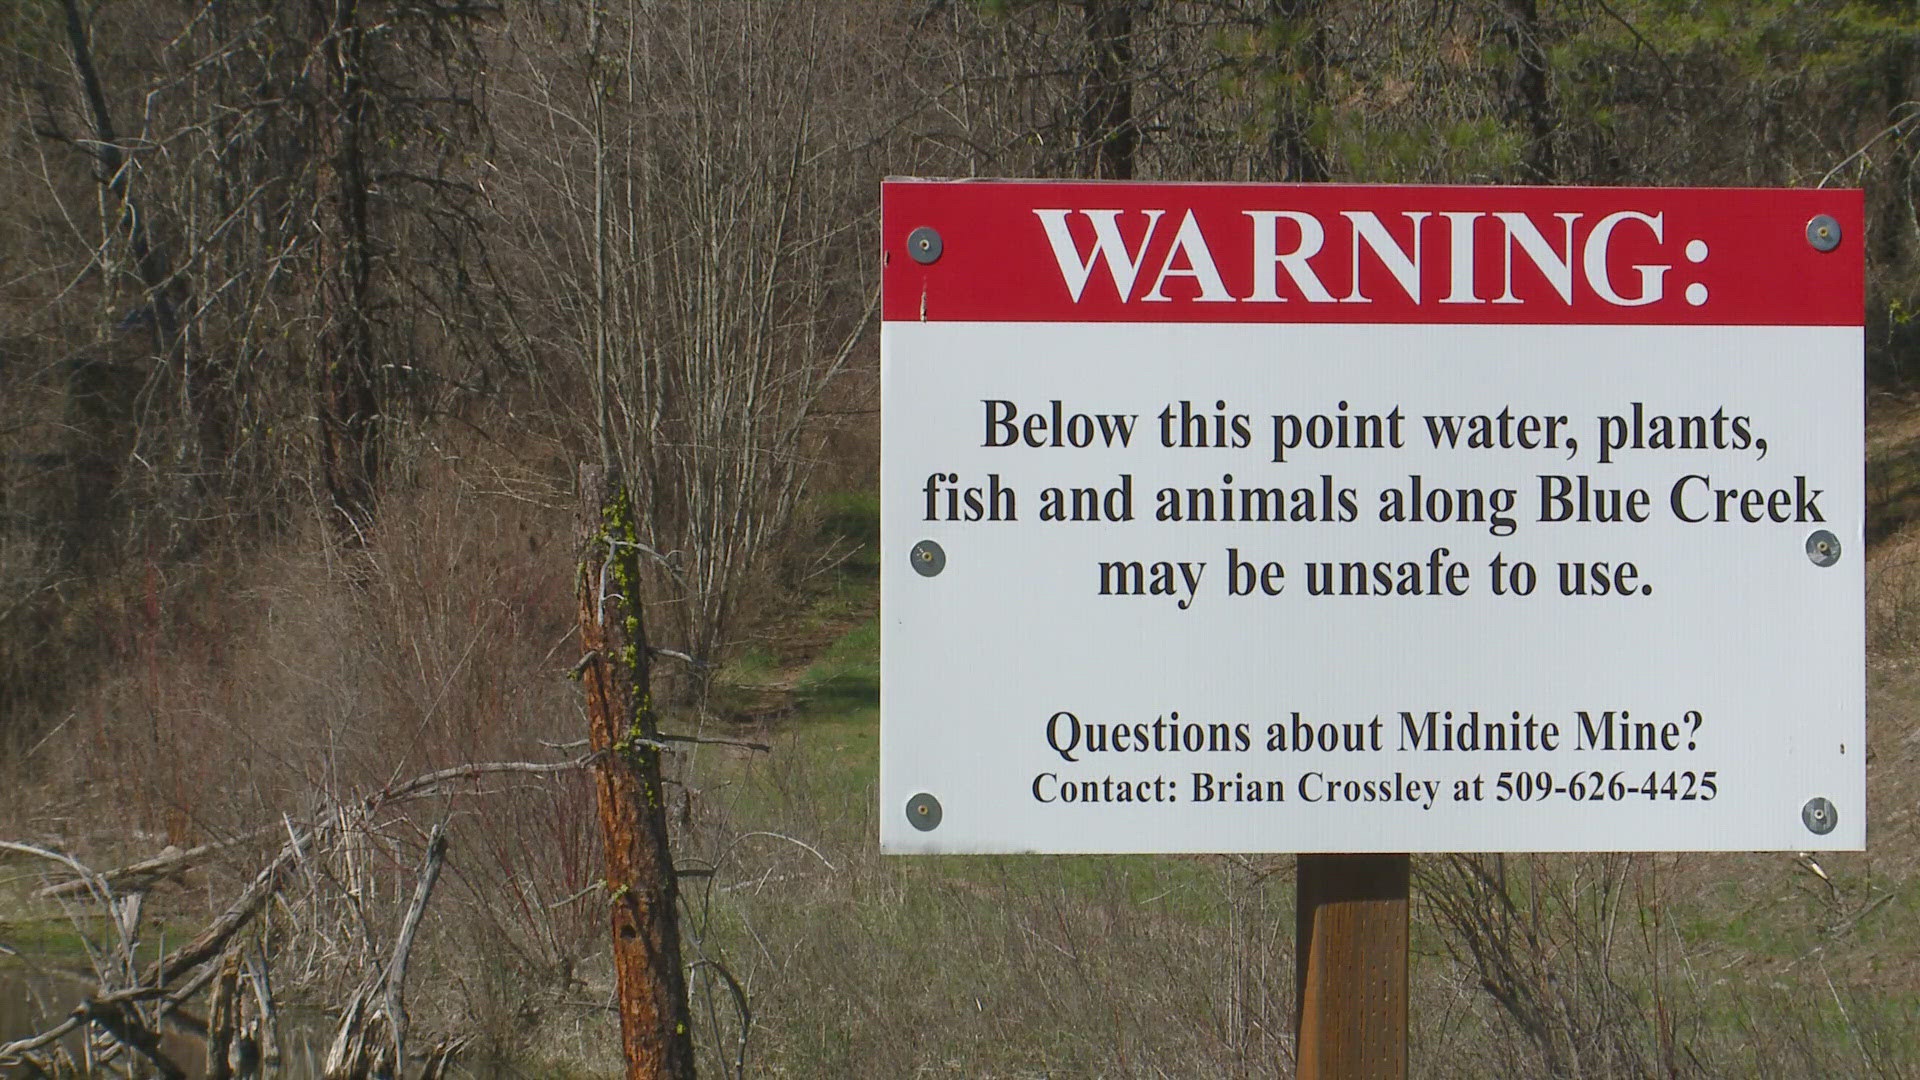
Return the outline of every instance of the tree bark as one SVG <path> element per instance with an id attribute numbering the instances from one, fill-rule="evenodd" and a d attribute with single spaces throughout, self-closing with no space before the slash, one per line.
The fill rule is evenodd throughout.
<path id="1" fill-rule="evenodd" d="M 1506 17 L 1504 31 L 1514 52 L 1515 62 L 1509 96 L 1509 112 L 1524 128 L 1527 140 L 1521 165 L 1523 178 L 1532 183 L 1552 183 L 1556 177 L 1556 164 L 1553 144 L 1554 115 L 1547 82 L 1548 63 L 1542 38 L 1536 0 L 1503 0 Z"/>
<path id="2" fill-rule="evenodd" d="M 312 50 L 315 84 L 322 87 L 311 123 L 317 146 L 315 207 L 326 228 L 318 239 L 322 311 L 318 340 L 320 453 L 326 489 L 337 513 L 335 523 L 349 542 L 359 542 L 371 522 L 381 461 L 377 365 L 369 312 L 372 300 L 370 203 L 371 185 L 365 148 L 372 105 L 362 72 L 365 29 L 359 21 L 358 0 L 312 0 L 315 38 Z"/>
<path id="3" fill-rule="evenodd" d="M 151 325 L 157 353 L 179 366 L 181 338 L 175 303 L 173 273 L 162 253 L 152 246 L 144 217 L 130 201 L 126 156 L 119 143 L 103 87 L 93 60 L 89 36 L 77 0 L 62 0 L 71 60 L 85 100 L 94 135 L 88 149 L 94 160 L 96 178 L 120 209 L 136 271 L 152 313 Z"/>
<path id="4" fill-rule="evenodd" d="M 676 888 L 668 838 L 657 719 L 649 690 L 650 656 L 639 604 L 639 556 L 634 513 L 627 489 L 615 473 L 592 465 L 580 470 L 584 545 L 578 588 L 583 664 L 598 808 L 604 842 L 622 1041 L 630 1080 L 691 1080 L 695 1074 L 686 983 L 676 917 Z"/>
<path id="5" fill-rule="evenodd" d="M 1082 0 L 1084 28 L 1092 58 L 1083 90 L 1081 143 L 1084 149 L 1086 176 L 1095 179 L 1132 180 L 1139 138 L 1133 115 L 1133 0 Z"/>

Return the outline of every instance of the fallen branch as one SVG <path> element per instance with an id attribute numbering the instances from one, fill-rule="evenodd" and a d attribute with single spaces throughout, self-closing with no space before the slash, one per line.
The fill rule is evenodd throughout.
<path id="1" fill-rule="evenodd" d="M 149 1060 L 165 1080 L 185 1080 L 187 1073 L 161 1049 L 159 1037 L 146 1027 L 121 1004 L 88 999 L 76 1011 L 81 1020 L 97 1025 L 120 1043 L 137 1051 Z"/>
<path id="2" fill-rule="evenodd" d="M 724 745 L 764 752 L 770 752 L 772 748 L 769 744 L 715 737 L 698 736 L 663 733 L 658 737 L 665 741 L 707 745 Z"/>
<path id="3" fill-rule="evenodd" d="M 763 837 L 782 840 L 795 845 L 811 853 L 831 871 L 837 872 L 838 868 L 814 846 L 794 837 L 772 831 L 751 831 L 737 835 L 729 846 L 730 849 L 741 841 L 756 837 Z"/>
<path id="4" fill-rule="evenodd" d="M 223 951 L 228 941 L 250 921 L 252 917 L 278 889 L 281 876 L 292 863 L 300 846 L 290 839 L 267 867 L 260 871 L 239 898 L 192 941 L 175 952 L 154 962 L 143 975 L 141 982 L 145 987 L 162 990 L 182 975 Z"/>
<path id="5" fill-rule="evenodd" d="M 415 935 L 445 858 L 447 843 L 444 827 L 436 823 L 429 838 L 425 864 L 412 901 L 404 917 L 387 975 L 385 991 L 387 1012 L 392 1041 L 396 1075 L 403 1074 L 406 1060 L 405 1045 L 408 1023 L 403 997 L 408 960 Z"/>
<path id="6" fill-rule="evenodd" d="M 76 875 L 76 880 L 49 887 L 48 896 L 64 896 L 83 889 L 104 903 L 112 898 L 111 880 L 131 880 L 164 874 L 221 849 L 284 827 L 288 836 L 268 865 L 259 871 L 235 901 L 188 943 L 151 963 L 134 986 L 88 999 L 58 1024 L 38 1034 L 0 1045 L 0 1067 L 35 1066 L 29 1056 L 88 1023 L 99 1024 L 122 1043 L 146 1055 L 165 1076 L 185 1075 L 176 1064 L 157 1057 L 157 1036 L 149 1046 L 139 1040 L 153 1035 L 125 1007 L 138 1002 L 164 998 L 163 1014 L 199 993 L 219 972 L 219 965 L 212 963 L 278 892 L 291 866 L 304 859 L 311 839 L 337 828 L 343 807 L 355 804 L 364 815 L 390 804 L 433 793 L 448 782 L 502 774 L 544 775 L 588 769 L 599 757 L 590 754 L 562 762 L 509 761 L 474 763 L 429 772 L 352 801 L 323 806 L 305 828 L 284 816 L 281 823 L 243 836 L 178 852 L 164 853 L 102 875 L 69 856 L 42 847 L 0 840 L 0 849 L 58 863 Z M 404 979 L 406 953 L 444 856 L 445 839 L 437 827 L 429 846 L 429 862 L 405 926 L 388 979 L 389 1009 L 398 1016 L 398 991 Z M 456 1042 L 439 1055 L 441 1068 L 458 1046 Z M 178 988 L 173 985 L 191 972 L 194 976 Z"/>
<path id="7" fill-rule="evenodd" d="M 48 849 L 11 841 L 0 841 L 0 851 L 7 851 L 34 856 L 61 864 L 78 875 L 77 883 L 92 893 L 95 899 L 103 902 L 110 898 L 111 890 L 102 876 L 70 856 Z"/>
<path id="8" fill-rule="evenodd" d="M 451 780 L 468 779 L 505 773 L 548 774 L 585 769 L 594 763 L 595 755 L 589 754 L 564 762 L 543 763 L 531 762 L 499 762 L 475 763 L 438 770 L 376 792 L 362 800 L 363 808 L 370 811 L 388 803 L 410 798 L 430 792 L 441 784 Z"/>
<path id="9" fill-rule="evenodd" d="M 275 830 L 279 826 L 269 826 L 237 837 L 205 844 L 186 850 L 170 850 L 144 860 L 95 874 L 96 879 L 118 888 L 129 882 L 161 878 L 182 872 L 209 855 L 248 842 Z M 91 882 L 84 877 L 40 888 L 35 895 L 44 899 L 61 898 L 88 891 Z"/>
<path id="10" fill-rule="evenodd" d="M 1830 931 L 1831 935 L 1837 937 L 1844 936 L 1867 917 L 1893 899 L 1896 893 L 1889 892 L 1882 895 L 1868 904 L 1858 912 Z"/>
<path id="11" fill-rule="evenodd" d="M 239 953 L 230 950 L 217 965 L 218 973 L 208 1007 L 205 1041 L 205 1065 L 203 1072 L 207 1080 L 231 1080 L 230 1052 L 239 1033 Z"/>
<path id="12" fill-rule="evenodd" d="M 261 1064 L 271 1073 L 279 1066 L 282 1057 L 277 1011 L 274 1002 L 270 972 L 262 946 L 257 946 L 246 955 L 248 981 L 258 1009 L 258 1023 Z"/>
<path id="13" fill-rule="evenodd" d="M 25 1062 L 28 1055 L 58 1040 L 79 1027 L 84 1022 L 77 1016 L 69 1016 L 59 1025 L 33 1036 L 0 1045 L 0 1065 L 9 1065 Z"/>

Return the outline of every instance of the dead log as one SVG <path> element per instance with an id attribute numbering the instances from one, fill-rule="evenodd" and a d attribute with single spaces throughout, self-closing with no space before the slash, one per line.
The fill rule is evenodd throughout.
<path id="1" fill-rule="evenodd" d="M 396 1076 L 403 1075 L 406 1059 L 405 1048 L 408 1020 L 404 1005 L 404 990 L 408 961 L 417 929 L 444 862 L 447 844 L 444 827 L 436 823 L 429 838 L 425 863 L 412 901 L 404 917 L 385 980 L 385 1006 L 392 1037 L 392 1051 Z"/>
<path id="2" fill-rule="evenodd" d="M 139 1020 L 126 1006 L 159 999 L 163 1016 L 204 989 L 224 968 L 213 963 L 279 891 L 294 864 L 315 840 L 338 828 L 343 815 L 362 819 L 382 807 L 436 793 L 452 782 L 496 775 L 548 775 L 591 767 L 600 755 L 590 754 L 567 762 L 502 761 L 473 763 L 433 771 L 356 798 L 323 806 L 305 827 L 286 821 L 288 839 L 228 908 L 185 945 L 151 963 L 132 987 L 96 993 L 59 1023 L 37 1034 L 0 1044 L 0 1068 L 46 1067 L 38 1053 L 99 1016 L 112 1023 L 126 1017 Z M 237 840 L 159 856 L 100 875 L 69 856 L 37 846 L 0 840 L 0 850 L 55 861 L 75 877 L 54 887 L 53 896 L 83 891 L 104 904 L 113 900 L 112 877 L 129 882 L 149 880 Z M 445 850 L 443 837 L 437 845 L 430 840 L 428 865 L 395 958 L 399 960 L 363 989 L 366 996 L 384 988 L 396 991 L 389 1005 L 367 1024 L 368 997 L 362 997 L 343 1032 L 352 1035 L 340 1050 L 366 1054 L 371 1029 L 388 1022 L 388 1014 L 403 1015 L 404 961 Z M 260 1003 L 260 1033 L 239 1056 L 263 1056 L 270 1062 L 280 1055 L 265 960 L 249 961 L 250 982 Z M 382 1057 L 393 1058 L 393 1048 L 374 1036 Z M 145 1027 L 122 1026 L 133 1037 Z M 229 1061 L 238 1042 L 229 1042 Z M 138 1051 L 139 1046 L 113 1035 Z"/>
<path id="3" fill-rule="evenodd" d="M 277 1071 L 282 1059 L 277 1010 L 275 1006 L 270 973 L 264 949 L 257 947 L 247 955 L 248 980 L 257 1008 L 255 1027 L 255 1044 L 263 1069 Z"/>
<path id="4" fill-rule="evenodd" d="M 212 842 L 184 850 L 171 846 L 150 858 L 98 873 L 95 877 L 110 886 L 120 889 L 136 886 L 144 888 L 159 881 L 180 875 L 212 854 L 253 840 L 279 829 L 280 825 L 273 825 L 222 841 Z M 41 888 L 34 894 L 39 898 L 60 898 L 86 893 L 91 885 L 88 879 L 76 878 Z"/>
<path id="5" fill-rule="evenodd" d="M 132 1009 L 125 1005 L 90 999 L 82 1003 L 76 1014 L 81 1021 L 95 1025 L 120 1043 L 138 1052 L 149 1061 L 164 1080 L 185 1080 L 187 1073 L 161 1049 L 159 1036 L 145 1026 Z"/>
<path id="6" fill-rule="evenodd" d="M 369 1070 L 367 1047 L 367 1005 L 372 989 L 371 983 L 362 986 L 354 995 L 323 1061 L 322 1074 L 323 1080 L 364 1080 Z"/>
<path id="7" fill-rule="evenodd" d="M 209 1006 L 205 1047 L 205 1075 L 208 1080 L 232 1080 L 232 1071 L 229 1060 L 238 1030 L 239 1002 L 239 955 L 230 950 L 222 961 L 216 978 Z"/>
<path id="8" fill-rule="evenodd" d="M 418 928 L 442 868 L 448 848 L 444 826 L 436 825 L 430 834 L 425 861 L 411 903 L 402 920 L 395 946 L 383 973 L 368 978 L 355 993 L 336 1033 L 322 1068 L 324 1080 L 367 1080 L 371 1077 L 405 1077 L 407 1018 L 404 1003 L 404 988 L 409 959 Z"/>
<path id="9" fill-rule="evenodd" d="M 237 932 L 244 927 L 278 889 L 282 878 L 302 849 L 304 838 L 296 835 L 280 851 L 267 867 L 261 870 L 237 900 L 187 945 L 156 961 L 144 972 L 141 980 L 142 988 L 164 988 L 193 968 L 218 955 Z"/>

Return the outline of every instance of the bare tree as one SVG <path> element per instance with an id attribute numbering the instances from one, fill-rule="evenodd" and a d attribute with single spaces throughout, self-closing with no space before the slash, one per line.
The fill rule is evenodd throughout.
<path id="1" fill-rule="evenodd" d="M 671 623 L 697 664 L 713 664 L 727 643 L 747 590 L 758 585 L 797 517 L 813 467 L 820 430 L 813 411 L 864 341 L 877 297 L 870 255 L 873 190 L 857 164 L 862 134 L 822 106 L 835 76 L 823 61 L 830 50 L 852 48 L 851 12 L 802 3 L 735 4 L 619 4 L 573 23 L 592 43 L 592 53 L 568 75 L 528 71 L 549 131 L 516 150 L 546 164 L 522 198 L 553 213 L 524 223 L 563 337 L 577 356 L 606 416 L 610 453 L 625 470 Z M 567 47 L 522 24 L 527 64 L 541 65 Z"/>

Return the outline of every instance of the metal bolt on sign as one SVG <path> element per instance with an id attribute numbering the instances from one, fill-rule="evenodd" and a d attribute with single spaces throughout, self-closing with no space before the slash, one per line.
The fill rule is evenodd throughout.
<path id="1" fill-rule="evenodd" d="M 946 558 L 943 548 L 937 543 L 931 540 L 923 540 L 913 547 L 910 554 L 912 567 L 922 576 L 931 577 L 938 575 L 944 569 Z"/>
<path id="2" fill-rule="evenodd" d="M 910 233 L 907 242 L 908 254 L 916 262 L 926 266 L 935 262 L 942 256 L 943 242 L 939 233 L 931 227 L 922 226 L 915 229 Z"/>
<path id="3" fill-rule="evenodd" d="M 1809 831 L 1817 835 L 1825 835 L 1833 831 L 1837 825 L 1838 817 L 1837 810 L 1829 800 L 1823 797 L 1815 797 L 1806 803 L 1801 814 L 1803 823 Z"/>
<path id="4" fill-rule="evenodd" d="M 940 824 L 942 817 L 942 807 L 935 797 L 927 793 L 918 793 L 908 800 L 906 810 L 909 822 L 917 829 L 924 832 L 933 830 Z"/>
<path id="5" fill-rule="evenodd" d="M 1832 566 L 1838 561 L 1841 553 L 1841 545 L 1836 535 L 1826 530 L 1817 530 L 1807 538 L 1805 548 L 1807 556 L 1815 565 L 1822 567 Z"/>
<path id="6" fill-rule="evenodd" d="M 1839 246 L 1842 236 L 1840 227 L 1836 219 L 1829 215 L 1821 214 L 1811 218 L 1806 227 L 1807 240 L 1812 247 L 1821 252 L 1831 252 Z"/>

